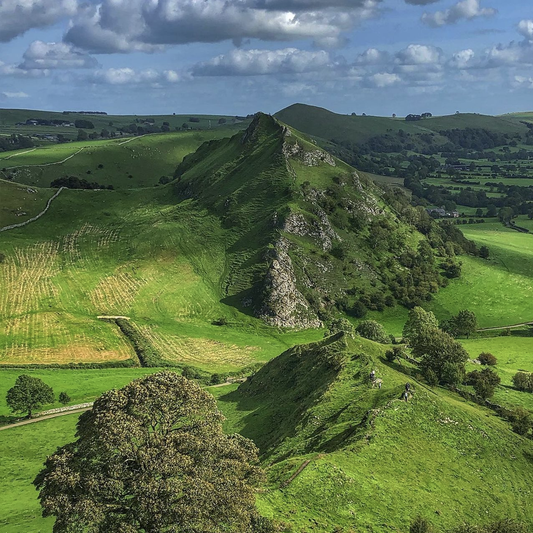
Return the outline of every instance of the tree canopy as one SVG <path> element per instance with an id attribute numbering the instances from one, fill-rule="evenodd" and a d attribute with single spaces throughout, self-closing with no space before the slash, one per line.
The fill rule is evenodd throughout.
<path id="1" fill-rule="evenodd" d="M 42 381 L 41 379 L 32 377 L 27 375 L 19 375 L 14 386 L 7 391 L 6 401 L 8 405 L 13 412 L 27 412 L 30 419 L 34 410 L 39 409 L 42 405 L 52 403 L 54 399 L 53 389 Z"/>
<path id="2" fill-rule="evenodd" d="M 122 389 L 109 391 L 96 400 L 92 409 L 81 416 L 77 426 L 76 441 L 61 448 L 49 458 L 34 482 L 39 490 L 43 516 L 56 516 L 54 533 L 79 531 L 132 533 L 179 532 L 201 533 L 269 531 L 269 523 L 258 515 L 255 509 L 254 487 L 262 477 L 262 470 L 257 466 L 258 451 L 253 442 L 238 435 L 225 435 L 222 430 L 223 415 L 217 410 L 215 399 L 197 384 L 171 372 L 161 372 L 132 382 Z"/>
<path id="3" fill-rule="evenodd" d="M 435 316 L 432 312 L 426 312 L 422 307 L 415 307 L 409 311 L 408 319 L 403 329 L 403 337 L 408 341 L 411 346 L 415 345 L 420 337 L 428 330 L 438 328 L 438 322 Z"/>

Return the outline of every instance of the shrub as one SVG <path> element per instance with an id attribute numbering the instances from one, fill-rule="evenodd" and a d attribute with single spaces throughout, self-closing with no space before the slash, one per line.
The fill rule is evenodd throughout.
<path id="1" fill-rule="evenodd" d="M 211 375 L 210 383 L 213 385 L 221 384 L 225 382 L 226 381 L 226 377 L 224 375 L 217 373 L 215 373 Z"/>
<path id="2" fill-rule="evenodd" d="M 199 376 L 198 372 L 193 368 L 188 366 L 184 366 L 182 370 L 182 376 L 186 378 L 187 379 L 197 379 Z"/>
<path id="3" fill-rule="evenodd" d="M 391 349 L 387 351 L 385 355 L 387 360 L 390 362 L 394 362 L 396 359 L 400 359 L 404 357 L 405 353 L 404 348 L 400 346 L 395 346 Z"/>
<path id="4" fill-rule="evenodd" d="M 497 358 L 492 354 L 487 352 L 483 352 L 478 356 L 478 360 L 482 365 L 495 366 L 497 363 Z"/>
<path id="5" fill-rule="evenodd" d="M 228 323 L 228 321 L 226 317 L 219 317 L 219 318 L 213 321 L 212 324 L 212 325 L 221 326 L 226 326 Z"/>
<path id="6" fill-rule="evenodd" d="M 438 385 L 439 381 L 439 379 L 435 371 L 430 368 L 426 368 L 423 372 L 424 377 L 429 386 L 434 386 Z"/>
<path id="7" fill-rule="evenodd" d="M 533 392 L 533 374 L 525 372 L 517 372 L 512 379 L 514 385 L 517 389 L 522 391 Z"/>
<path id="8" fill-rule="evenodd" d="M 373 320 L 367 320 L 362 322 L 357 326 L 356 331 L 360 336 L 373 341 L 380 343 L 387 344 L 390 342 L 390 338 L 381 324 Z"/>
<path id="9" fill-rule="evenodd" d="M 64 405 L 68 404 L 71 400 L 71 397 L 65 392 L 61 392 L 59 396 L 59 402 Z"/>
<path id="10" fill-rule="evenodd" d="M 410 525 L 409 533 L 430 533 L 434 530 L 431 524 L 428 520 L 418 515 Z"/>
<path id="11" fill-rule="evenodd" d="M 532 427 L 533 423 L 531 414 L 528 410 L 521 407 L 515 407 L 510 413 L 509 418 L 514 432 L 520 435 L 526 435 Z"/>

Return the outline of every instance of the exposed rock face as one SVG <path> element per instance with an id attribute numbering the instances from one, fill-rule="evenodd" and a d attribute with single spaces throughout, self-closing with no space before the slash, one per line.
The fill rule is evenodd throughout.
<path id="1" fill-rule="evenodd" d="M 304 165 L 311 167 L 318 166 L 322 161 L 329 165 L 335 167 L 336 165 L 335 159 L 329 153 L 319 149 L 311 151 L 307 151 L 297 143 L 289 143 L 285 142 L 283 149 L 284 154 L 287 158 L 294 157 L 300 158 Z"/>
<path id="2" fill-rule="evenodd" d="M 282 229 L 288 233 L 300 236 L 308 236 L 314 239 L 321 248 L 325 251 L 331 250 L 333 240 L 341 241 L 340 237 L 333 229 L 325 212 L 319 207 L 315 205 L 315 214 L 320 221 L 314 221 L 311 225 L 301 213 L 291 213 L 286 219 Z"/>
<path id="3" fill-rule="evenodd" d="M 269 325 L 286 328 L 294 328 L 301 329 L 322 327 L 322 323 L 310 307 L 307 301 L 296 287 L 296 280 L 291 259 L 288 253 L 290 243 L 282 237 L 276 245 L 272 255 L 272 260 L 264 282 L 265 297 L 257 315 Z"/>

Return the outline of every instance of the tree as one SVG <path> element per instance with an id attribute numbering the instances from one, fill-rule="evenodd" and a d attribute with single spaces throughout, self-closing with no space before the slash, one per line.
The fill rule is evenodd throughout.
<path id="1" fill-rule="evenodd" d="M 490 251 L 488 247 L 486 246 L 481 246 L 479 250 L 479 257 L 483 258 L 484 259 L 488 259 L 490 255 Z"/>
<path id="2" fill-rule="evenodd" d="M 373 320 L 365 320 L 356 327 L 356 331 L 358 335 L 367 339 L 380 343 L 386 344 L 390 343 L 390 336 L 386 332 L 383 326 L 379 323 Z"/>
<path id="3" fill-rule="evenodd" d="M 54 398 L 53 389 L 42 381 L 41 379 L 32 377 L 27 375 L 19 375 L 14 386 L 7 391 L 6 401 L 8 405 L 13 412 L 27 412 L 30 419 L 33 412 L 41 407 L 45 404 L 54 403 Z"/>
<path id="4" fill-rule="evenodd" d="M 509 418 L 510 419 L 513 431 L 521 435 L 526 435 L 532 427 L 533 423 L 532 416 L 530 412 L 526 409 L 521 407 L 515 407 L 511 412 Z"/>
<path id="5" fill-rule="evenodd" d="M 71 400 L 71 397 L 65 392 L 61 392 L 59 396 L 59 402 L 64 405 L 68 404 Z"/>
<path id="6" fill-rule="evenodd" d="M 431 312 L 426 312 L 422 307 L 415 307 L 409 311 L 408 318 L 402 332 L 404 339 L 408 341 L 411 346 L 417 343 L 418 338 L 423 335 L 426 330 L 438 328 L 438 323 L 435 315 Z"/>
<path id="7" fill-rule="evenodd" d="M 439 383 L 446 385 L 455 385 L 460 383 L 464 380 L 465 370 L 465 364 L 469 357 L 465 349 L 447 333 L 437 328 L 434 328 L 426 330 L 417 337 L 416 342 L 413 346 L 412 353 L 417 357 L 422 357 L 420 365 L 427 380 L 435 381 L 435 376 Z"/>
<path id="8" fill-rule="evenodd" d="M 77 140 L 80 141 L 85 141 L 88 139 L 88 135 L 86 131 L 81 129 L 79 129 L 78 132 Z"/>
<path id="9" fill-rule="evenodd" d="M 497 358 L 492 354 L 488 352 L 481 352 L 477 358 L 481 365 L 493 366 L 497 365 Z"/>
<path id="10" fill-rule="evenodd" d="M 476 331 L 477 327 L 477 319 L 475 313 L 471 311 L 467 310 L 461 310 L 454 318 L 455 325 L 457 331 L 459 335 L 466 335 L 469 339 L 470 334 Z"/>
<path id="11" fill-rule="evenodd" d="M 501 380 L 497 373 L 487 367 L 481 371 L 476 371 L 470 372 L 467 376 L 467 383 L 472 385 L 477 395 L 482 398 L 485 399 L 492 397 L 497 386 L 500 384 Z"/>
<path id="12" fill-rule="evenodd" d="M 198 533 L 206 531 L 215 533 L 269 531 L 269 522 L 258 515 L 255 506 L 254 486 L 263 478 L 263 471 L 257 466 L 258 451 L 253 442 L 238 435 L 225 435 L 222 430 L 223 415 L 217 410 L 215 399 L 198 385 L 172 372 L 161 372 L 132 382 L 122 389 L 109 391 L 96 400 L 92 409 L 81 416 L 77 425 L 77 440 L 61 448 L 49 457 L 34 482 L 39 490 L 43 516 L 56 516 L 54 533 L 78 531 L 135 533 L 184 532 Z"/>

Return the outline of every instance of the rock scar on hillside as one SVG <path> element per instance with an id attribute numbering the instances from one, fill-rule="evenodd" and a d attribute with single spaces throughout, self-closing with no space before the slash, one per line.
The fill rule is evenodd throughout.
<path id="1" fill-rule="evenodd" d="M 290 244 L 288 240 L 282 237 L 271 252 L 271 259 L 269 268 L 264 281 L 264 292 L 265 296 L 257 315 L 268 324 L 276 327 L 304 329 L 309 328 L 317 328 L 323 325 L 304 297 L 297 288 L 295 275 L 291 259 L 288 253 Z"/>

